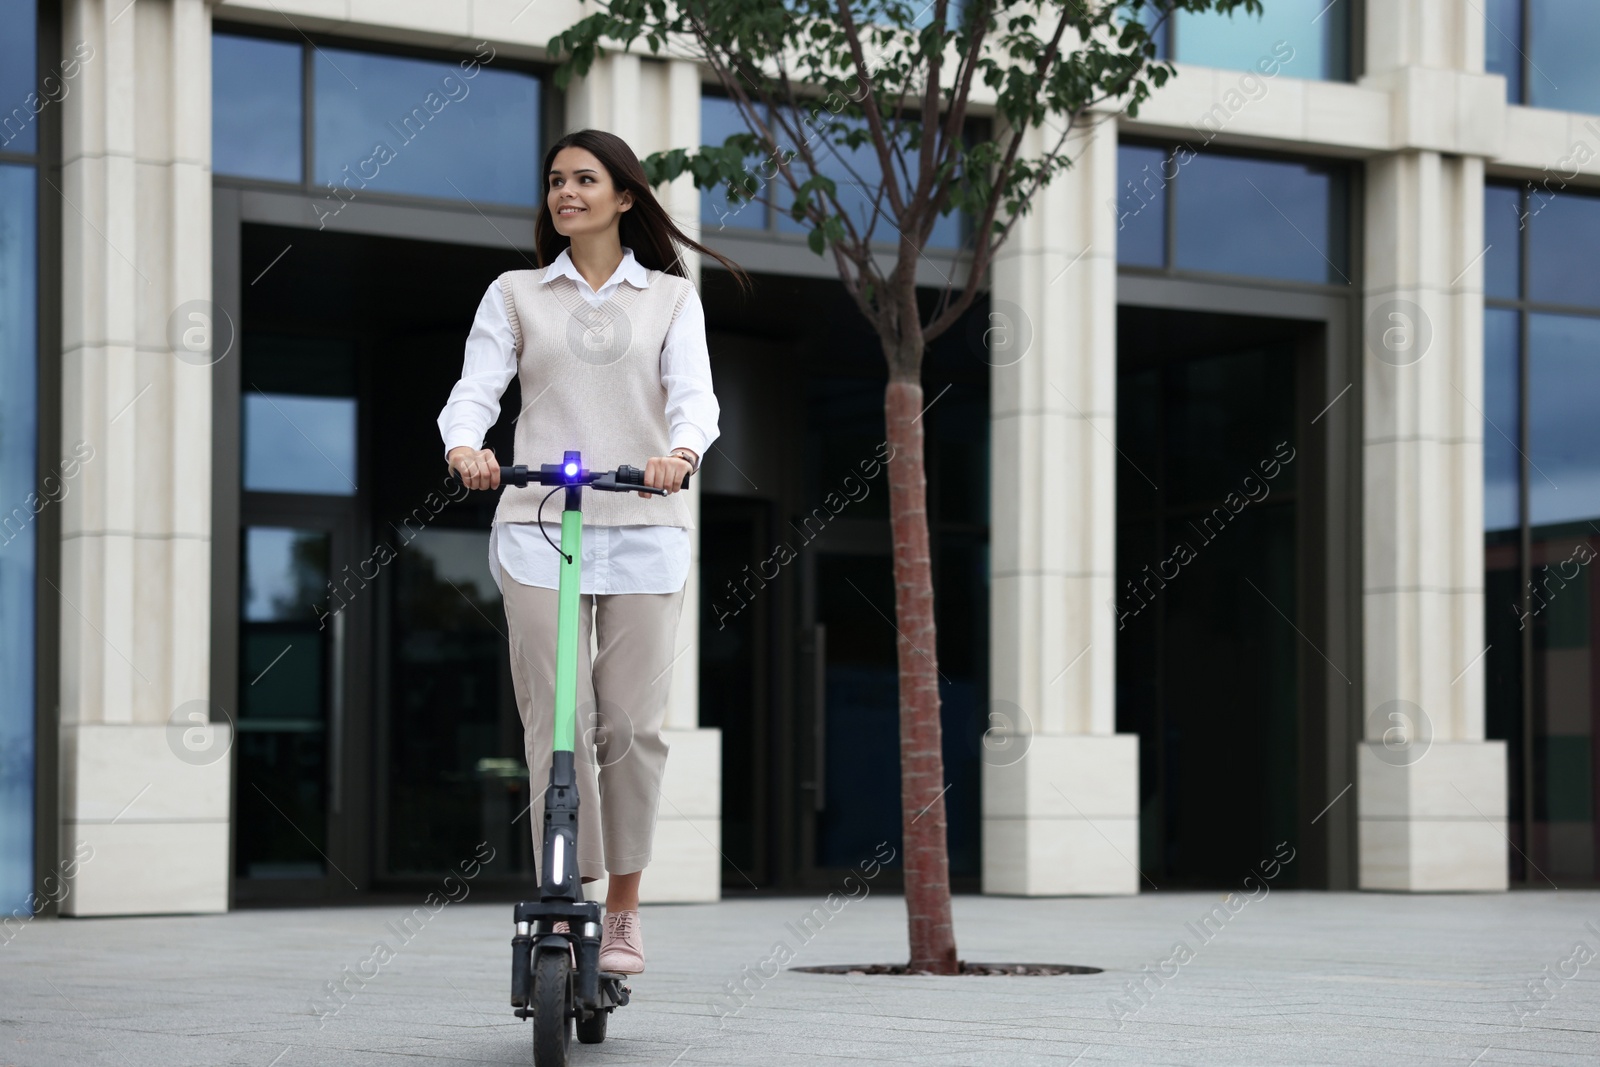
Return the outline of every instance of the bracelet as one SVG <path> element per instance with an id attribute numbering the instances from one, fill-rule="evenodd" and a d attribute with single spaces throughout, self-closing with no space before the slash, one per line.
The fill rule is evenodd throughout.
<path id="1" fill-rule="evenodd" d="M 682 459 L 690 464 L 691 468 L 690 475 L 697 473 L 698 465 L 695 460 L 681 453 L 688 450 L 675 449 L 669 454 L 675 457 Z"/>

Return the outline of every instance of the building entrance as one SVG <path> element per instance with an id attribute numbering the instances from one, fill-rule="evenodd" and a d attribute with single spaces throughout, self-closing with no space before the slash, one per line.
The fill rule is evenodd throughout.
<path id="1" fill-rule="evenodd" d="M 1317 741 L 1306 728 L 1305 659 L 1319 654 L 1306 645 L 1306 576 L 1312 561 L 1303 501 L 1318 479 L 1309 460 L 1302 401 L 1323 331 L 1321 323 L 1126 307 L 1119 317 L 1118 446 L 1124 460 L 1118 471 L 1117 614 L 1118 729 L 1141 735 L 1141 868 L 1160 885 L 1233 886 L 1282 842 L 1304 842 L 1302 794 L 1320 774 L 1303 753 Z M 1289 866 L 1277 885 L 1299 884 L 1301 871 Z"/>
<path id="2" fill-rule="evenodd" d="M 237 654 L 231 683 L 237 715 L 234 884 L 237 903 L 332 899 L 435 882 L 487 842 L 495 851 L 478 884 L 516 880 L 532 871 L 527 825 L 515 818 L 528 802 L 520 729 L 508 673 L 502 605 L 486 564 L 490 494 L 467 494 L 447 480 L 435 418 L 460 371 L 463 341 L 484 288 L 501 271 L 529 265 L 517 251 L 250 224 L 240 227 L 241 290 L 235 405 L 218 408 L 218 442 L 238 442 L 236 458 L 219 450 L 219 482 L 231 478 L 237 504 L 237 599 L 225 647 Z M 514 382 L 489 444 L 508 457 L 510 426 L 520 407 Z"/>

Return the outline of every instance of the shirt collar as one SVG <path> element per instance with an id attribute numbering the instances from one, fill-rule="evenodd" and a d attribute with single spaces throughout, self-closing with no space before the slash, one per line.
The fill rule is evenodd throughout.
<path id="1" fill-rule="evenodd" d="M 602 291 L 625 281 L 640 290 L 649 286 L 649 271 L 638 262 L 630 248 L 623 247 L 623 258 L 613 275 L 601 287 Z M 564 248 L 544 272 L 541 282 L 548 283 L 563 276 L 583 285 L 589 285 L 572 261 L 569 248 Z"/>

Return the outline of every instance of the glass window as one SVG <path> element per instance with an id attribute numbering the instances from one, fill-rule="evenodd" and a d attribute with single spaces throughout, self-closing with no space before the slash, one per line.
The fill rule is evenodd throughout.
<path id="1" fill-rule="evenodd" d="M 539 205 L 543 182 L 538 170 L 540 85 L 531 75 L 472 64 L 469 72 L 457 63 L 396 57 L 372 53 L 319 48 L 313 58 L 314 182 L 337 184 L 344 199 L 367 190 L 530 207 Z"/>
<path id="2" fill-rule="evenodd" d="M 764 230 L 767 226 L 767 201 L 763 192 L 753 201 L 731 202 L 725 189 L 703 189 L 700 194 L 702 227 L 708 233 L 717 229 Z M 730 136 L 747 130 L 733 99 L 705 96 L 701 99 L 701 140 L 704 145 L 721 146 Z M 749 170 L 764 182 L 760 156 L 751 156 L 745 161 Z"/>
<path id="3" fill-rule="evenodd" d="M 52 100 L 59 100 L 68 91 L 59 71 L 52 71 L 42 84 L 36 78 L 36 0 L 0 0 L 0 25 L 5 29 L 0 34 L 0 152 L 31 153 L 37 149 L 37 113 Z"/>
<path id="4" fill-rule="evenodd" d="M 1582 112 L 1600 112 L 1600 66 L 1594 59 L 1600 48 L 1600 7 L 1591 0 L 1539 0 L 1528 7 L 1529 44 L 1526 50 L 1528 101 L 1532 106 Z"/>
<path id="5" fill-rule="evenodd" d="M 1596 399 L 1600 397 L 1600 318 L 1532 313 L 1529 317 L 1529 390 L 1528 428 L 1530 520 L 1535 526 L 1600 518 L 1600 421 L 1595 418 Z"/>
<path id="6" fill-rule="evenodd" d="M 238 769 L 235 864 L 241 878 L 313 878 L 323 876 L 327 838 L 328 739 L 326 735 L 330 628 L 322 617 L 340 605 L 330 583 L 331 537 L 324 530 L 251 525 L 243 530 L 240 649 Z"/>
<path id="7" fill-rule="evenodd" d="M 867 142 L 854 149 L 830 143 L 830 139 L 818 135 L 811 147 L 822 173 L 836 181 L 838 205 L 862 229 L 870 225 L 874 211 L 875 194 L 882 174 L 876 152 Z M 806 233 L 812 228 L 808 222 L 796 222 L 788 213 L 795 199 L 786 182 L 777 181 L 774 204 L 779 232 Z M 941 217 L 935 224 L 926 243 L 928 248 L 954 248 L 959 246 L 961 237 L 960 216 L 952 214 Z M 886 199 L 875 232 L 875 240 L 890 242 L 898 241 L 898 229 L 893 225 Z M 917 179 L 916 159 L 908 157 L 909 182 Z M 806 180 L 810 174 L 797 160 L 790 164 L 798 169 L 799 180 Z M 831 120 L 830 116 L 824 112 L 821 120 Z"/>
<path id="8" fill-rule="evenodd" d="M 356 353 L 348 343 L 332 340 L 252 334 L 245 336 L 242 393 L 244 489 L 251 491 L 353 496 L 357 491 L 357 450 Z"/>
<path id="9" fill-rule="evenodd" d="M 1171 176 L 1175 174 L 1180 158 L 1177 153 L 1156 147 L 1119 144 L 1118 155 L 1119 192 L 1115 207 L 1117 218 L 1117 259 L 1120 264 L 1158 267 L 1165 266 L 1166 206 L 1166 187 Z"/>
<path id="10" fill-rule="evenodd" d="M 1484 493 L 1484 526 L 1489 532 L 1514 528 L 1520 523 L 1518 442 L 1520 432 L 1519 403 L 1519 312 L 1510 309 L 1490 308 L 1485 314 L 1483 410 L 1485 421 L 1483 429 Z"/>
<path id="11" fill-rule="evenodd" d="M 302 154 L 302 47 L 296 43 L 219 34 L 212 37 L 213 173 L 297 183 L 303 181 Z"/>
<path id="12" fill-rule="evenodd" d="M 1177 61 L 1231 70 L 1266 72 L 1265 64 L 1279 63 L 1281 73 L 1302 79 L 1343 80 L 1349 77 L 1348 40 L 1351 0 L 1270 0 L 1259 17 L 1240 11 L 1229 13 L 1177 11 L 1173 17 L 1172 48 Z"/>
<path id="13" fill-rule="evenodd" d="M 6 913 L 26 906 L 33 883 L 35 634 L 36 513 L 52 495 L 66 491 L 61 483 L 36 483 L 37 441 L 37 402 L 36 179 L 33 167 L 0 165 L 0 509 L 0 635 L 0 677 L 6 680 L 0 687 L 0 905 Z"/>
<path id="14" fill-rule="evenodd" d="M 1537 189 L 1530 191 L 1527 205 L 1528 227 L 1528 298 L 1537 302 L 1600 307 L 1600 272 L 1595 271 L 1595 249 L 1600 246 L 1600 197 L 1578 195 L 1564 192 L 1552 195 Z"/>
<path id="15" fill-rule="evenodd" d="M 1501 74 L 1507 79 L 1507 102 L 1518 104 L 1523 103 L 1522 80 L 1522 0 L 1483 0 L 1486 19 L 1485 42 L 1485 72 Z"/>
<path id="16" fill-rule="evenodd" d="M 1201 154 L 1182 167 L 1173 184 L 1176 233 L 1176 266 L 1181 269 L 1316 282 L 1345 282 L 1342 212 L 1338 210 L 1342 184 L 1329 168 L 1302 163 Z"/>
<path id="17" fill-rule="evenodd" d="M 1512 186 L 1486 185 L 1484 193 L 1485 216 L 1484 235 L 1486 250 L 1484 258 L 1485 292 L 1487 296 L 1513 300 L 1520 296 L 1520 239 L 1522 204 L 1521 190 Z"/>
<path id="18" fill-rule="evenodd" d="M 247 491 L 350 495 L 356 494 L 356 399 L 341 397 L 309 397 L 255 391 L 244 395 L 244 481 Z"/>

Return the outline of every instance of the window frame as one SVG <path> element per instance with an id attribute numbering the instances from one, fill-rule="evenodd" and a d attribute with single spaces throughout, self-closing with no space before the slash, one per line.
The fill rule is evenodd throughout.
<path id="1" fill-rule="evenodd" d="M 213 185 L 237 189 L 300 193 L 315 201 L 327 195 L 327 188 L 315 182 L 315 109 L 313 60 L 323 47 L 396 58 L 456 63 L 472 55 L 471 51 L 400 44 L 339 35 L 314 33 L 306 34 L 218 20 L 213 23 L 211 35 L 274 41 L 298 45 L 301 53 L 301 109 L 300 118 L 301 174 L 298 183 L 212 172 Z M 494 60 L 494 68 L 532 76 L 539 83 L 538 138 L 534 157 L 539 160 L 553 139 L 552 131 L 565 129 L 564 94 L 554 85 L 554 65 L 516 58 L 499 49 Z M 361 192 L 361 199 L 380 204 L 433 209 L 464 206 L 470 211 L 479 208 L 475 202 L 462 198 L 391 192 L 372 189 Z M 532 206 L 486 201 L 482 206 L 492 216 L 536 218 L 543 205 L 542 195 Z"/>
<path id="2" fill-rule="evenodd" d="M 1484 188 L 1513 189 L 1518 195 L 1519 224 L 1517 242 L 1517 293 L 1513 298 L 1483 293 L 1483 310 L 1509 310 L 1517 314 L 1516 332 L 1517 432 L 1514 444 L 1517 451 L 1517 533 L 1519 610 L 1525 618 L 1531 612 L 1534 544 L 1530 494 L 1530 421 L 1529 400 L 1531 391 L 1530 328 L 1532 315 L 1541 314 L 1600 319 L 1600 306 L 1578 306 L 1534 300 L 1529 294 L 1530 218 L 1530 197 L 1536 194 L 1531 181 L 1485 175 Z M 1519 727 L 1521 788 L 1520 792 L 1522 841 L 1531 852 L 1536 813 L 1535 750 L 1535 715 L 1536 711 L 1534 627 L 1522 627 L 1517 652 L 1520 687 Z M 1524 858 L 1522 884 L 1531 885 L 1541 880 L 1531 860 Z M 1572 191 L 1570 195 L 1600 200 L 1600 193 Z M 1600 635 L 1591 634 L 1591 643 L 1600 640 Z M 1591 814 L 1600 820 L 1600 810 Z M 1526 19 L 1527 5 L 1524 0 L 1523 11 Z"/>
<path id="3" fill-rule="evenodd" d="M 1281 153 L 1231 147 L 1211 154 L 1261 161 L 1325 166 L 1336 173 L 1335 193 L 1330 198 L 1330 228 L 1343 228 L 1342 268 L 1334 265 L 1340 259 L 1318 249 L 1334 268 L 1345 275 L 1346 281 L 1311 282 L 1270 276 L 1233 274 L 1177 267 L 1177 230 L 1176 187 L 1183 171 L 1162 182 L 1161 191 L 1164 214 L 1163 265 L 1159 267 L 1116 261 L 1119 274 L 1179 280 L 1220 281 L 1260 288 L 1277 288 L 1345 295 L 1353 290 L 1360 244 L 1355 228 L 1359 213 L 1360 184 L 1353 165 L 1344 160 L 1326 157 L 1285 155 Z M 1120 136 L 1117 147 L 1159 148 L 1170 159 L 1185 143 L 1154 137 Z M 1122 195 L 1122 177 L 1119 172 L 1115 207 Z M 1213 150 L 1188 146 L 1196 156 Z"/>

